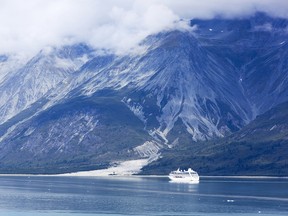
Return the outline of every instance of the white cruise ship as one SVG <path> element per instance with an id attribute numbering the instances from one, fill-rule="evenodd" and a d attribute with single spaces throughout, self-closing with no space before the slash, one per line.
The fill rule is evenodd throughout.
<path id="1" fill-rule="evenodd" d="M 170 172 L 169 177 L 169 179 L 173 182 L 193 183 L 198 183 L 199 181 L 199 177 L 198 173 L 190 168 L 186 171 L 187 170 L 180 170 L 179 168 L 175 171 Z"/>

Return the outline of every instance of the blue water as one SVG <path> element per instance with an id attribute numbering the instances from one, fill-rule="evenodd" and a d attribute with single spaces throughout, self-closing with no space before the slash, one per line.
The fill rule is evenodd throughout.
<path id="1" fill-rule="evenodd" d="M 8 176 L 0 176 L 0 215 L 11 216 L 21 215 L 22 216 L 35 215 L 46 216 L 66 216 L 71 215 L 75 216 L 106 215 L 112 216 L 117 215 L 196 215 L 207 215 L 211 216 L 228 215 L 288 215 L 288 179 L 239 179 L 217 178 L 202 178 L 199 184 L 184 184 L 170 183 L 167 178 L 145 177 L 147 178 L 133 177 L 128 178 L 120 177 L 101 178 L 91 177 L 56 177 L 24 176 L 20 177 Z"/>

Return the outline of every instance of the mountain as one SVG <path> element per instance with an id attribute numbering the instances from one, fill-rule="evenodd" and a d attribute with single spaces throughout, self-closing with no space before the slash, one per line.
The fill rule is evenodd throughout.
<path id="1" fill-rule="evenodd" d="M 201 175 L 251 175 L 287 176 L 288 172 L 286 155 L 288 154 L 288 101 L 271 109 L 258 117 L 239 131 L 227 137 L 207 142 L 200 142 L 193 145 L 179 146 L 172 150 L 167 150 L 163 152 L 161 159 L 144 168 L 143 173 L 150 174 L 160 173 L 164 174 L 180 166 L 189 167 L 191 163 Z"/>
<path id="2" fill-rule="evenodd" d="M 195 30 L 178 30 L 162 32 L 148 37 L 141 42 L 141 52 L 119 56 L 81 44 L 55 48 L 47 48 L 25 63 L 16 63 L 11 56 L 0 55 L 1 72 L 0 79 L 0 172 L 5 173 L 56 173 L 105 168 L 121 161 L 146 158 L 148 164 L 164 156 L 167 149 L 171 155 L 177 157 L 177 148 L 198 146 L 205 141 L 235 134 L 259 115 L 283 102 L 288 101 L 287 86 L 287 32 L 288 20 L 270 17 L 260 13 L 252 17 L 240 19 L 191 20 Z"/>
<path id="3" fill-rule="evenodd" d="M 203 20 L 192 20 L 191 24 L 199 26 L 197 33 L 197 38 L 201 41 L 202 45 L 207 47 L 207 49 L 223 59 L 224 58 L 228 59 L 238 71 L 238 77 L 246 97 L 250 103 L 253 113 L 253 119 L 257 115 L 261 114 L 278 104 L 287 101 L 287 72 L 287 50 L 288 46 L 287 41 L 287 32 L 288 20 L 281 18 L 271 18 L 262 13 L 258 13 L 249 19 L 227 20 L 223 19 Z"/>
<path id="4" fill-rule="evenodd" d="M 32 104 L 39 100 L 45 94 L 53 89 L 62 82 L 63 82 L 82 66 L 87 60 L 89 52 L 87 47 L 79 45 L 80 46 L 64 47 L 60 50 L 56 50 L 52 48 L 48 48 L 42 51 L 30 60 L 23 66 L 15 69 L 12 64 L 15 64 L 15 61 L 8 62 L 9 58 L 3 63 L 7 63 L 8 69 L 2 70 L 7 73 L 2 79 L 0 88 L 1 92 L 0 99 L 0 110 L 1 114 L 0 119 L 0 123 L 3 123 L 29 107 Z M 13 68 L 9 70 L 9 65 Z M 12 75 L 8 73 L 12 72 Z"/>

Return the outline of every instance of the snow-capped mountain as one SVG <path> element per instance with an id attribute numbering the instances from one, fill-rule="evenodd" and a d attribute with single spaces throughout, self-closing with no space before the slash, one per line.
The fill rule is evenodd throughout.
<path id="1" fill-rule="evenodd" d="M 142 158 L 157 159 L 162 148 L 225 136 L 238 130 L 250 122 L 258 115 L 278 104 L 288 100 L 287 84 L 287 35 L 288 21 L 284 19 L 272 18 L 262 14 L 258 14 L 248 19 L 236 20 L 219 19 L 207 20 L 192 20 L 191 25 L 195 26 L 189 30 L 164 32 L 147 37 L 141 44 L 142 48 L 141 53 L 118 56 L 95 50 L 88 46 L 81 44 L 59 48 L 44 49 L 25 64 L 15 64 L 13 60 L 4 55 L 0 56 L 0 114 L 0 164 L 2 172 L 61 172 L 85 169 L 95 169 L 108 166 L 114 161 Z"/>
<path id="2" fill-rule="evenodd" d="M 84 64 L 88 61 L 89 56 L 89 52 L 88 48 L 82 45 L 78 45 L 80 46 L 65 47 L 59 50 L 51 48 L 48 48 L 42 51 L 30 60 L 22 67 L 17 65 L 15 66 L 15 60 L 9 61 L 9 56 L 5 61 L 0 64 L 4 64 L 1 69 L 0 102 L 0 124 L 8 120 L 27 108 L 38 100 L 48 92 L 53 90 L 59 83 L 64 82 L 68 78 Z"/>

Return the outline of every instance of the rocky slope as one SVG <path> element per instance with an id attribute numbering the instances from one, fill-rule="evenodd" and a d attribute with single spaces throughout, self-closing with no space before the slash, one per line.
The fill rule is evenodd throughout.
<path id="1" fill-rule="evenodd" d="M 191 20 L 192 31 L 171 31 L 149 36 L 141 43 L 142 49 L 141 53 L 118 56 L 93 49 L 86 45 L 80 44 L 59 48 L 45 49 L 26 63 L 17 63 L 9 56 L 1 55 L 0 96 L 0 168 L 1 172 L 24 172 L 45 173 L 95 169 L 108 166 L 117 161 L 141 158 L 146 158 L 152 161 L 158 158 L 160 149 L 175 149 L 198 142 L 226 136 L 239 130 L 249 123 L 258 115 L 283 102 L 288 101 L 287 86 L 287 20 L 269 17 L 260 13 L 250 18 L 238 20 L 217 19 L 209 20 Z"/>
<path id="2" fill-rule="evenodd" d="M 286 155 L 288 154 L 288 126 L 287 122 L 288 118 L 288 101 L 275 107 L 263 114 L 259 116 L 249 124 L 239 131 L 225 138 L 215 140 L 207 142 L 198 142 L 193 145 L 179 146 L 172 150 L 164 151 L 161 159 L 144 168 L 143 173 L 147 174 L 158 173 L 166 174 L 172 169 L 179 167 L 190 167 L 192 165 L 202 175 L 238 175 L 287 176 L 288 172 Z"/>

